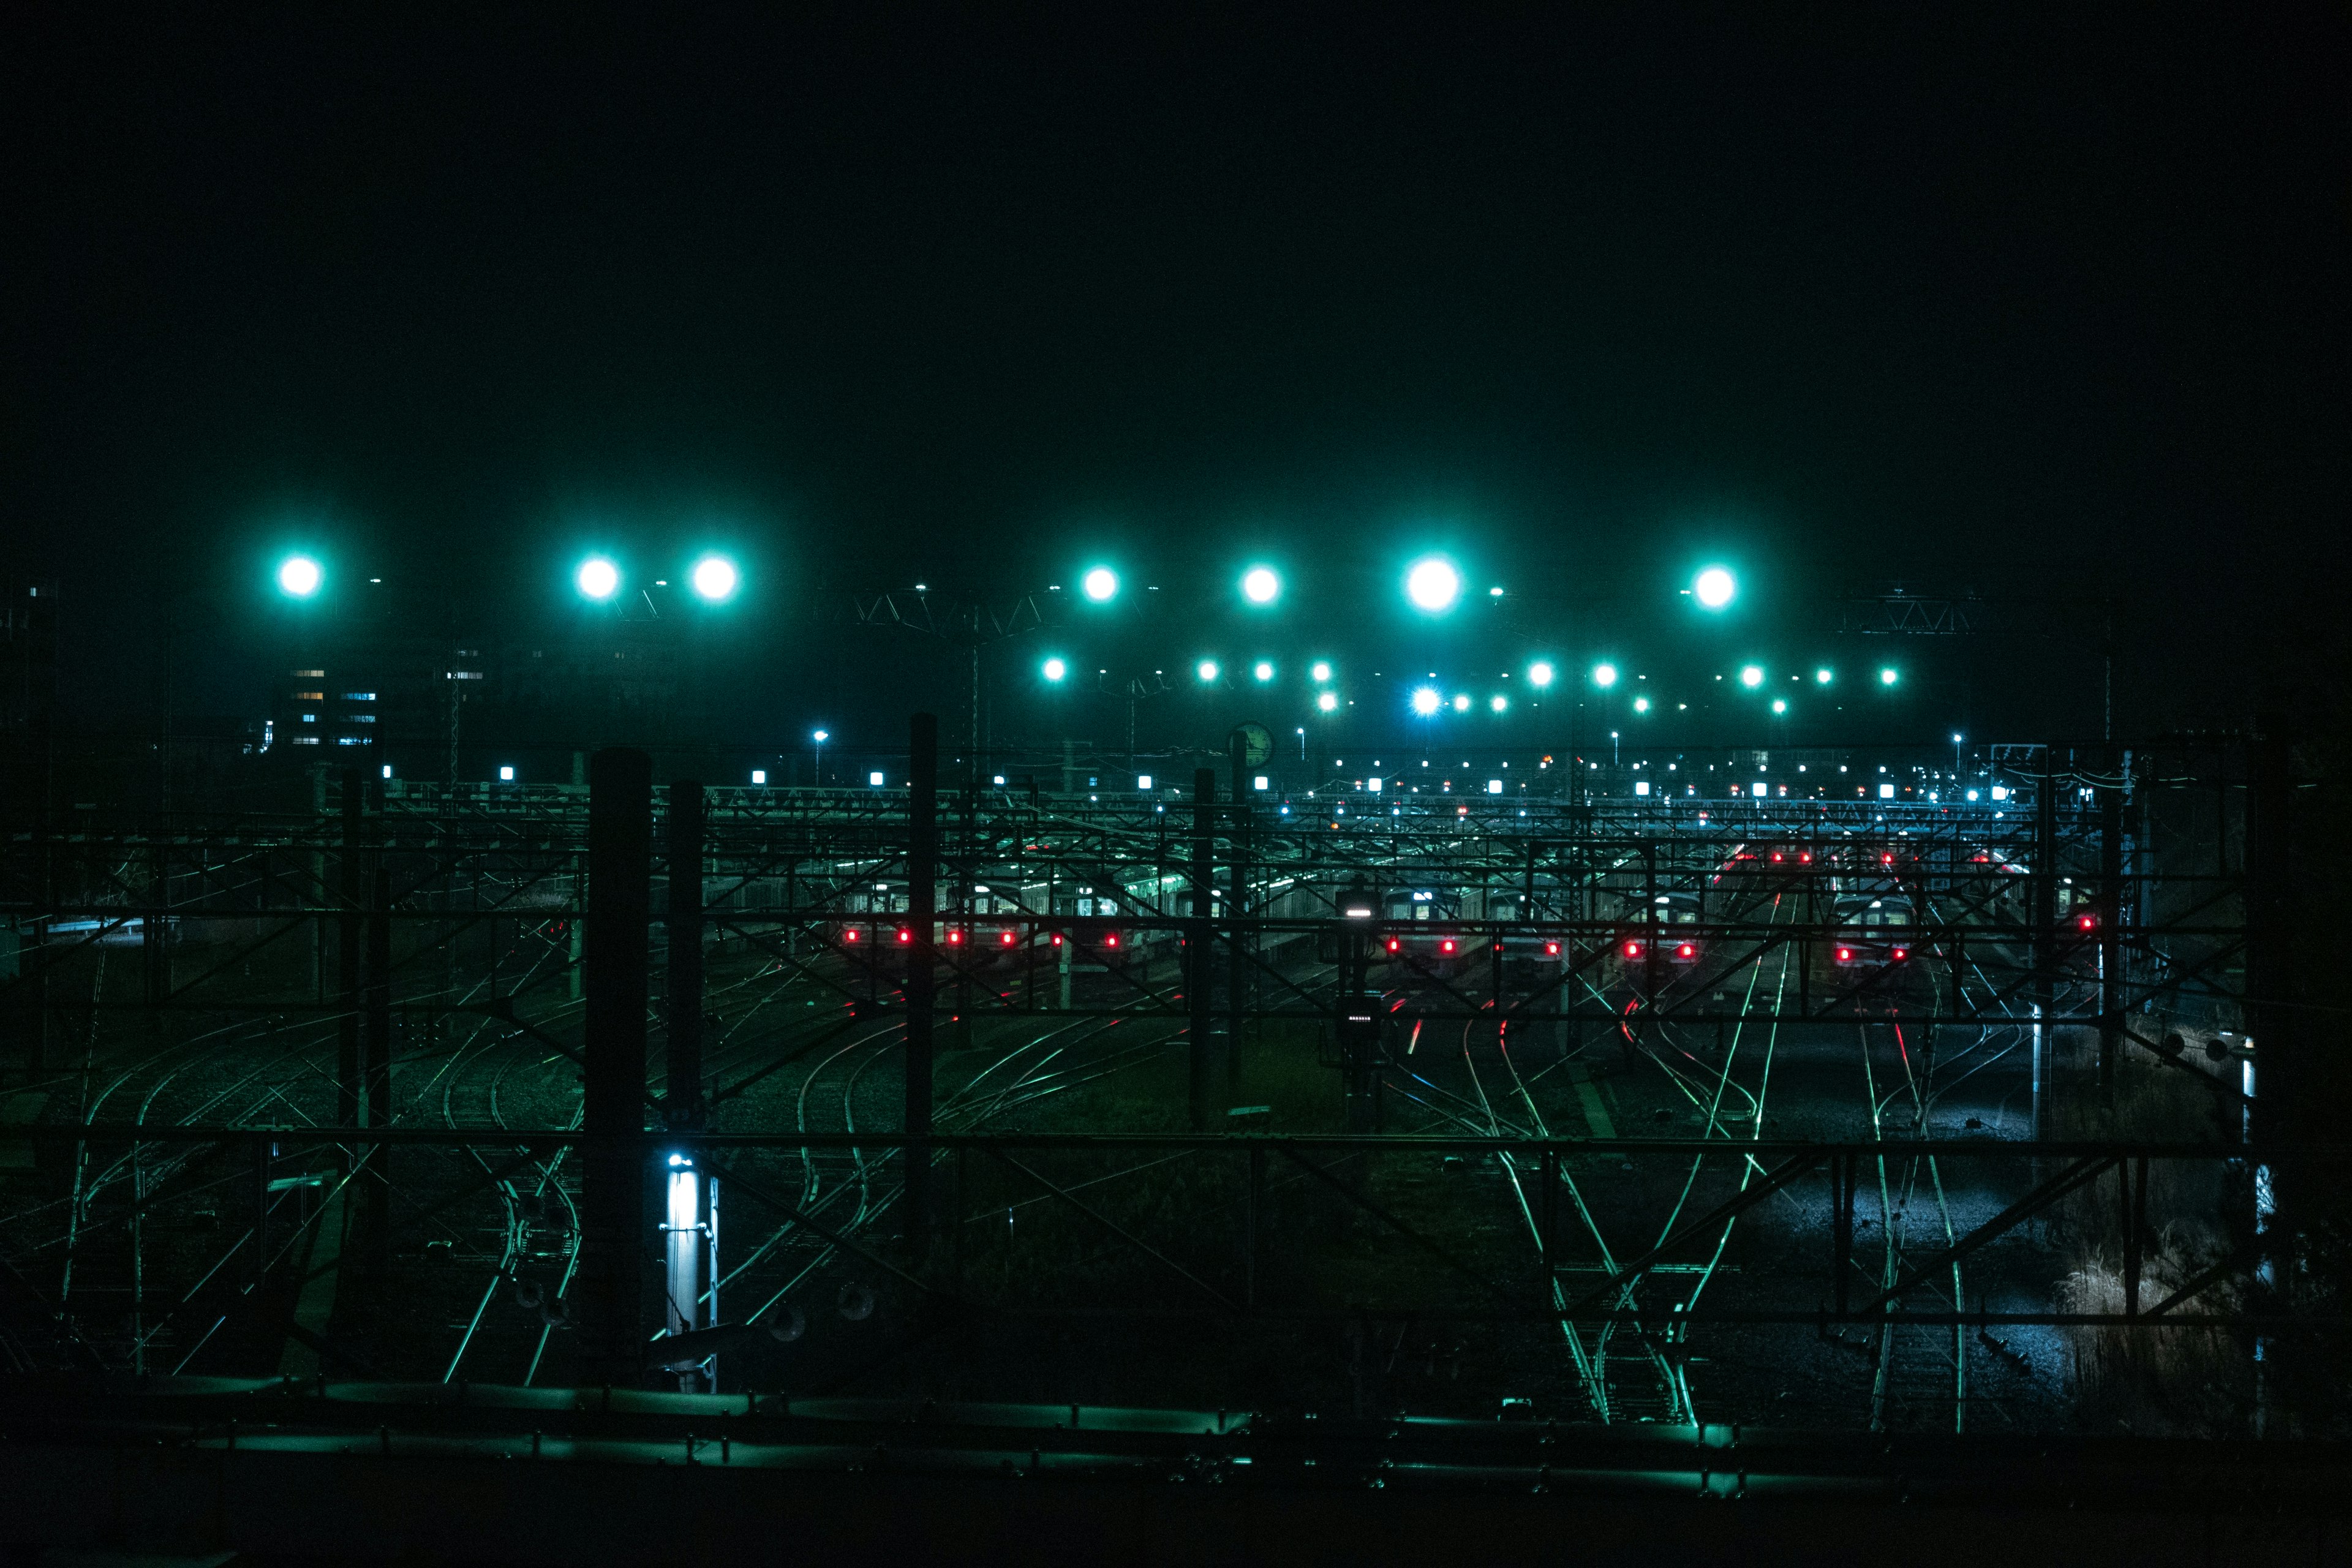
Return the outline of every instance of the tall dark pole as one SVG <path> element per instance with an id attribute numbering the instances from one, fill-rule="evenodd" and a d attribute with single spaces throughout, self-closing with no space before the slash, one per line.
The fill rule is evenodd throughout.
<path id="1" fill-rule="evenodd" d="M 2056 1037 L 2051 1016 L 2054 998 L 2053 973 L 2057 924 L 2056 898 L 2059 878 L 2056 815 L 2059 777 L 2055 746 L 2044 746 L 2044 767 L 2037 793 L 2034 861 L 2032 870 L 2032 988 L 2034 1035 L 2032 1102 L 2034 1109 L 2033 1137 L 2045 1137 L 2043 1100 L 2050 1088 Z"/>
<path id="2" fill-rule="evenodd" d="M 1213 967 L 1210 915 L 1213 889 L 1213 832 L 1215 770 L 1202 767 L 1194 773 L 1192 839 L 1190 868 L 1192 905 L 1185 933 L 1190 1121 L 1193 1131 L 1206 1131 L 1210 1111 L 1210 1038 L 1213 1026 Z"/>
<path id="3" fill-rule="evenodd" d="M 2099 925 L 2097 935 L 2100 983 L 2099 1083 L 2103 1095 L 2112 1092 L 2122 1038 L 2124 998 L 2121 935 L 2124 909 L 2124 879 L 2123 827 L 2125 797 L 2129 785 L 2127 756 L 2111 751 L 2108 766 L 2121 773 L 2115 784 L 2100 787 L 2100 894 L 2095 907 Z"/>
<path id="4" fill-rule="evenodd" d="M 1225 911 L 1228 955 L 1225 1037 L 1227 1104 L 1235 1106 L 1241 1102 L 1243 1069 L 1243 1014 L 1249 974 L 1242 922 L 1247 910 L 1250 813 L 1245 739 L 1237 730 L 1229 739 L 1229 754 L 1233 784 L 1229 841 L 1228 907 Z"/>
<path id="5" fill-rule="evenodd" d="M 2289 820 L 2294 792 L 2289 763 L 2290 742 L 2285 720 L 2273 712 L 2260 715 L 2249 747 L 2245 870 L 2246 988 L 2250 1032 L 2254 1041 L 2255 1098 L 2252 1110 L 2253 1137 L 2263 1143 L 2296 1143 L 2305 1135 L 2303 1064 L 2298 1058 L 2294 1031 L 2293 844 Z"/>
<path id="6" fill-rule="evenodd" d="M 936 715 L 917 712 L 910 721 L 910 785 L 908 867 L 909 942 L 906 950 L 907 974 L 905 991 L 907 1007 L 904 1128 L 912 1140 L 906 1150 L 906 1229 L 908 1239 L 920 1248 L 930 1227 L 930 1148 L 928 1140 L 932 1129 L 935 1002 L 936 886 L 938 847 L 938 727 Z"/>
<path id="7" fill-rule="evenodd" d="M 668 785 L 667 914 L 667 960 L 666 1121 L 670 1129 L 687 1131 L 701 1129 L 705 1120 L 702 1075 L 704 989 L 703 915 L 705 836 L 705 794 L 699 782 L 681 780 Z"/>
<path id="8" fill-rule="evenodd" d="M 341 853 L 338 862 L 337 908 L 338 970 L 338 1109 L 341 1126 L 360 1126 L 363 1070 L 361 1040 L 361 969 L 363 900 L 365 892 L 361 849 L 363 802 L 361 771 L 355 766 L 341 770 Z"/>
<path id="9" fill-rule="evenodd" d="M 603 1382 L 635 1383 L 643 1342 L 643 1265 L 650 1239 L 646 1231 L 646 1171 L 638 1136 L 644 1131 L 652 823 L 650 757 L 642 751 L 610 747 L 597 752 L 591 763 L 585 963 L 584 1129 L 591 1140 L 585 1157 L 581 1271 L 583 1349 L 588 1374 Z"/>

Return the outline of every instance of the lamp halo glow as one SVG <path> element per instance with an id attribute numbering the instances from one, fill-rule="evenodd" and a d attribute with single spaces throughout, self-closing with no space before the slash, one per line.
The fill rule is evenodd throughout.
<path id="1" fill-rule="evenodd" d="M 581 563 L 575 573 L 575 585 L 583 596 L 593 601 L 604 601 L 613 596 L 620 584 L 620 574 L 614 563 L 604 556 L 591 556 Z"/>
<path id="2" fill-rule="evenodd" d="M 1430 613 L 1441 613 L 1453 607 L 1459 596 L 1462 584 L 1459 572 L 1451 563 L 1440 557 L 1431 556 L 1415 563 L 1409 570 L 1405 585 L 1407 596 L 1418 608 Z"/>
<path id="3" fill-rule="evenodd" d="M 1278 574 L 1270 568 L 1262 565 L 1250 568 L 1241 578 L 1240 586 L 1244 598 L 1254 605 L 1271 605 L 1280 595 L 1281 583 Z"/>
<path id="4" fill-rule="evenodd" d="M 279 590 L 293 598 L 307 598 L 318 591 L 323 580 L 323 572 L 319 563 L 309 555 L 297 554 L 286 558 L 278 568 L 276 578 Z"/>
<path id="5" fill-rule="evenodd" d="M 1089 600 L 1097 603 L 1105 603 L 1115 597 L 1118 590 L 1118 578 L 1116 573 L 1105 566 L 1097 566 L 1087 571 L 1081 581 L 1082 590 Z"/>
<path id="6" fill-rule="evenodd" d="M 1727 606 L 1737 595 L 1737 582 L 1728 570 L 1719 566 L 1710 566 L 1701 571 L 1694 581 L 1693 593 L 1702 606 L 1710 610 L 1720 610 Z"/>
<path id="7" fill-rule="evenodd" d="M 703 600 L 715 603 L 731 597 L 740 584 L 740 574 L 734 563 L 722 556 L 709 554 L 698 561 L 691 572 L 689 580 L 694 590 Z"/>

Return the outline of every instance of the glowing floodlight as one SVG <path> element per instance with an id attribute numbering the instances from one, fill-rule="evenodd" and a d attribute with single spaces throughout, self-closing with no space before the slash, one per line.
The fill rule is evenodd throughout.
<path id="1" fill-rule="evenodd" d="M 1752 689 L 1759 687 L 1764 679 L 1764 673 L 1760 667 L 1751 665 L 1742 668 L 1739 674 L 1739 679 L 1744 686 Z"/>
<path id="2" fill-rule="evenodd" d="M 1719 610 L 1727 606 L 1736 595 L 1737 584 L 1732 574 L 1720 566 L 1704 569 L 1695 580 L 1693 591 L 1701 605 L 1710 610 Z"/>
<path id="3" fill-rule="evenodd" d="M 1530 665 L 1528 673 L 1528 681 L 1538 688 L 1547 688 L 1555 678 L 1555 669 L 1550 662 L 1538 660 Z"/>
<path id="4" fill-rule="evenodd" d="M 1061 682 L 1067 675 L 1067 667 L 1065 659 L 1055 657 L 1045 659 L 1040 668 L 1044 678 L 1050 682 Z"/>
<path id="5" fill-rule="evenodd" d="M 1426 612 L 1440 613 L 1451 608 L 1458 598 L 1461 589 L 1461 579 L 1458 572 L 1448 561 L 1432 556 L 1417 563 L 1410 569 L 1405 584 L 1408 597 L 1416 606 Z"/>
<path id="6" fill-rule="evenodd" d="M 1203 683 L 1214 682 L 1219 677 L 1219 667 L 1214 660 L 1203 659 L 1196 667 L 1196 677 Z"/>
<path id="7" fill-rule="evenodd" d="M 1318 661 L 1311 668 L 1310 673 L 1313 679 L 1318 683 L 1329 681 L 1332 678 L 1332 666 L 1327 661 Z"/>
<path id="8" fill-rule="evenodd" d="M 1832 671 L 1826 668 L 1817 668 L 1815 675 L 1815 679 L 1818 684 L 1826 685 L 1832 683 L 1833 677 Z"/>
<path id="9" fill-rule="evenodd" d="M 1082 589 L 1087 598 L 1097 603 L 1107 603 L 1115 596 L 1118 588 L 1118 579 L 1116 574 L 1107 567 L 1098 566 L 1087 572 L 1082 579 Z"/>
<path id="10" fill-rule="evenodd" d="M 1272 569 L 1259 565 L 1247 571 L 1241 580 L 1241 589 L 1245 598 L 1252 604 L 1262 605 L 1270 605 L 1278 597 L 1281 588 L 1280 578 Z"/>
<path id="11" fill-rule="evenodd" d="M 302 555 L 294 555 L 282 562 L 277 573 L 277 581 L 281 591 L 292 597 L 306 598 L 314 594 L 321 584 L 323 577 L 322 569 L 314 559 Z"/>
<path id="12" fill-rule="evenodd" d="M 1433 689 L 1424 687 L 1415 690 L 1412 699 L 1412 707 L 1414 713 L 1424 718 L 1435 715 L 1440 710 L 1443 700 L 1440 694 Z"/>
<path id="13" fill-rule="evenodd" d="M 1268 682 L 1274 678 L 1275 670 L 1273 665 L 1266 661 L 1260 661 L 1253 668 L 1253 676 L 1258 682 Z"/>
<path id="14" fill-rule="evenodd" d="M 1592 672 L 1592 679 L 1595 685 L 1604 689 L 1613 687 L 1617 680 L 1619 673 L 1613 664 L 1604 662 L 1596 666 Z"/>
<path id="15" fill-rule="evenodd" d="M 1318 696 L 1317 704 L 1318 710 L 1328 713 L 1335 711 L 1339 704 L 1339 700 L 1334 692 L 1326 691 Z"/>
<path id="16" fill-rule="evenodd" d="M 579 566 L 575 574 L 575 584 L 582 595 L 593 601 L 604 601 L 613 596 L 620 584 L 620 574 L 613 562 L 602 557 L 590 557 Z"/>
<path id="17" fill-rule="evenodd" d="M 740 580 L 738 570 L 732 563 L 722 557 L 713 555 L 703 558 L 694 566 L 689 579 L 695 592 L 706 601 L 716 603 L 729 598 L 736 592 Z"/>
<path id="18" fill-rule="evenodd" d="M 1771 710 L 1776 715 L 1784 714 L 1788 711 L 1788 705 L 1785 700 L 1776 699 L 1771 702 Z"/>
<path id="19" fill-rule="evenodd" d="M 1650 710 L 1651 705 L 1650 700 L 1645 697 L 1636 698 L 1633 705 L 1634 710 L 1638 713 L 1645 713 Z"/>
<path id="20" fill-rule="evenodd" d="M 1879 673 L 1879 679 L 1883 685 L 1891 687 L 1896 684 L 1899 678 L 1896 670 L 1891 667 L 1882 668 Z"/>
<path id="21" fill-rule="evenodd" d="M 1490 705 L 1492 711 L 1498 714 L 1505 712 L 1508 706 L 1508 700 L 1505 696 L 1496 695 L 1491 699 Z"/>
<path id="22" fill-rule="evenodd" d="M 1469 710 L 1471 703 L 1469 697 L 1465 694 L 1458 694 L 1452 700 L 1452 707 L 1455 712 L 1465 712 Z"/>

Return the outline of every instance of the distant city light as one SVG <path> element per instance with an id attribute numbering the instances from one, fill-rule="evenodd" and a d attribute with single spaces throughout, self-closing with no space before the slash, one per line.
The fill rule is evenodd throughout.
<path id="1" fill-rule="evenodd" d="M 739 574 L 732 562 L 716 555 L 703 558 L 694 567 L 689 579 L 694 591 L 706 601 L 716 602 L 725 600 L 734 594 L 739 584 Z"/>
<path id="2" fill-rule="evenodd" d="M 580 563 L 575 575 L 575 584 L 584 597 L 597 601 L 608 599 L 616 592 L 620 583 L 620 575 L 615 564 L 604 557 L 592 557 Z"/>
<path id="3" fill-rule="evenodd" d="M 1410 569 L 1406 581 L 1406 592 L 1411 602 L 1423 610 L 1433 613 L 1443 612 L 1452 607 L 1459 596 L 1461 583 L 1459 573 L 1450 563 L 1441 558 L 1432 557 L 1418 562 Z"/>
<path id="4" fill-rule="evenodd" d="M 1205 683 L 1216 681 L 1219 675 L 1219 666 L 1214 660 L 1203 659 L 1196 666 L 1196 675 L 1201 681 Z"/>
<path id="5" fill-rule="evenodd" d="M 1764 673 L 1760 667 L 1751 665 L 1742 668 L 1738 677 L 1742 684 L 1751 689 L 1760 686 L 1764 678 Z"/>
<path id="6" fill-rule="evenodd" d="M 1613 664 L 1604 662 L 1594 667 L 1592 679 L 1595 685 L 1605 689 L 1614 686 L 1617 680 L 1619 672 Z"/>
<path id="7" fill-rule="evenodd" d="M 1087 597 L 1097 603 L 1108 602 L 1115 596 L 1118 588 L 1118 579 L 1116 574 L 1107 567 L 1097 566 L 1087 572 L 1082 579 L 1082 588 Z"/>
<path id="8" fill-rule="evenodd" d="M 1490 705 L 1492 711 L 1499 714 L 1506 711 L 1508 706 L 1508 700 L 1504 695 L 1496 695 L 1491 699 Z"/>
<path id="9" fill-rule="evenodd" d="M 1274 678 L 1275 670 L 1273 665 L 1266 661 L 1259 661 L 1253 668 L 1254 679 L 1261 682 L 1270 681 Z"/>
<path id="10" fill-rule="evenodd" d="M 1547 661 L 1538 660 L 1530 665 L 1527 676 L 1532 684 L 1539 688 L 1548 687 L 1553 680 L 1555 674 L 1554 666 Z"/>
<path id="11" fill-rule="evenodd" d="M 319 563 L 309 556 L 296 555 L 284 560 L 278 570 L 277 580 L 281 591 L 292 597 L 305 598 L 315 593 L 321 584 L 323 574 Z"/>
<path id="12" fill-rule="evenodd" d="M 1433 716 L 1438 712 L 1443 703 L 1443 698 L 1435 689 L 1424 687 L 1415 690 L 1412 699 L 1412 708 L 1415 714 L 1424 717 Z"/>
<path id="13" fill-rule="evenodd" d="M 1695 580 L 1693 593 L 1702 605 L 1709 610 L 1719 610 L 1727 605 L 1736 595 L 1737 584 L 1731 573 L 1718 565 L 1702 570 Z"/>
<path id="14" fill-rule="evenodd" d="M 1317 661 L 1311 668 L 1310 673 L 1313 679 L 1318 683 L 1329 681 L 1332 678 L 1332 666 L 1327 661 Z"/>
<path id="15" fill-rule="evenodd" d="M 1318 710 L 1326 713 L 1335 711 L 1339 704 L 1339 700 L 1334 692 L 1325 691 L 1318 696 L 1317 704 Z"/>
<path id="16" fill-rule="evenodd" d="M 1066 661 L 1058 657 L 1049 658 L 1044 661 L 1041 669 L 1045 679 L 1050 682 L 1059 682 L 1064 679 L 1067 672 L 1067 667 Z"/>
<path id="17" fill-rule="evenodd" d="M 1255 605 L 1270 605 L 1279 596 L 1281 586 L 1279 576 L 1270 568 L 1260 566 L 1247 571 L 1241 580 L 1241 588 L 1245 598 Z"/>
<path id="18" fill-rule="evenodd" d="M 1879 679 L 1882 684 L 1887 686 L 1892 686 L 1897 683 L 1898 678 L 1897 670 L 1890 667 L 1882 668 L 1879 673 Z"/>

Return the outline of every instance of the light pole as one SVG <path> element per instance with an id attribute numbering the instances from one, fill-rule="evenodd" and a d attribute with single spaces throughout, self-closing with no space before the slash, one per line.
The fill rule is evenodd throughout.
<path id="1" fill-rule="evenodd" d="M 814 731 L 812 736 L 814 763 L 814 785 L 822 788 L 822 746 L 829 737 L 826 731 L 819 729 Z"/>

